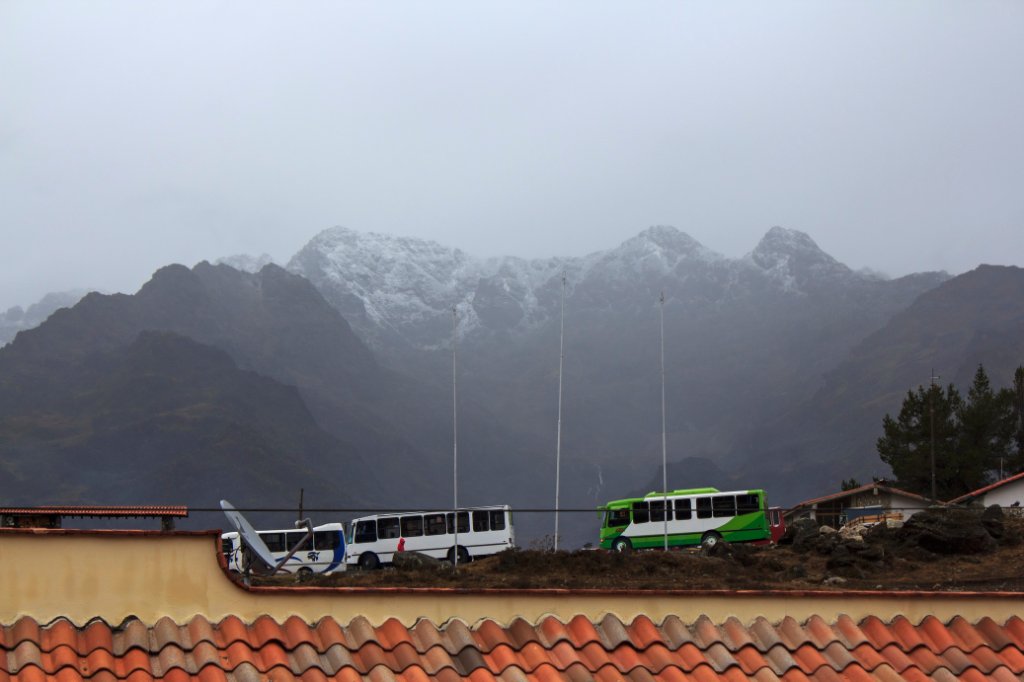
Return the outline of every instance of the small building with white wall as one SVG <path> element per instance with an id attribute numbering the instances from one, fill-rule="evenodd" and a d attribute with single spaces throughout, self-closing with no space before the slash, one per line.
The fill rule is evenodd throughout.
<path id="1" fill-rule="evenodd" d="M 1002 507 L 1021 507 L 1024 503 L 1024 472 L 1011 476 L 976 490 L 950 501 L 951 504 L 966 504 L 977 503 L 985 506 L 998 505 Z"/>
<path id="2" fill-rule="evenodd" d="M 937 503 L 925 497 L 886 485 L 880 481 L 825 496 L 801 502 L 785 512 L 787 525 L 800 518 L 812 518 L 820 524 L 838 527 L 851 520 L 861 517 L 884 515 L 905 520 L 920 511 Z"/>

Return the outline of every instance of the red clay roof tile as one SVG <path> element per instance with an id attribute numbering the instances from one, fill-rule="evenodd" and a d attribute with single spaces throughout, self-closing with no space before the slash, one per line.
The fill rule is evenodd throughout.
<path id="1" fill-rule="evenodd" d="M 750 628 L 751 634 L 759 649 L 763 653 L 768 651 L 774 647 L 782 645 L 782 641 L 779 634 L 771 624 L 762 617 L 758 617 L 752 624 Z"/>
<path id="2" fill-rule="evenodd" d="M 615 649 L 624 644 L 628 644 L 630 641 L 625 625 L 614 616 L 609 614 L 603 618 L 597 627 L 598 631 L 601 635 L 602 642 L 607 649 Z"/>
<path id="3" fill-rule="evenodd" d="M 631 640 L 637 648 L 646 648 L 656 642 L 660 643 L 663 641 L 663 637 L 655 624 L 646 616 L 642 615 L 635 618 L 629 628 L 626 628 Z"/>
<path id="4" fill-rule="evenodd" d="M 357 616 L 345 626 L 328 617 L 312 624 L 293 617 L 280 624 L 265 616 L 249 624 L 230 616 L 215 624 L 199 616 L 181 625 L 165 617 L 149 625 L 132 618 L 115 627 L 96 619 L 80 627 L 62 618 L 44 626 L 27 617 L 0 629 L 0 682 L 30 682 L 47 678 L 61 682 L 248 682 L 323 682 L 352 679 L 419 680 L 649 679 L 668 680 L 697 679 L 943 679 L 962 678 L 1017 679 L 1024 673 L 1023 622 L 1015 617 L 1001 625 L 987 618 L 973 624 L 959 617 L 946 624 L 931 616 L 916 624 L 903 617 L 887 622 L 871 617 L 858 624 L 844 616 L 831 623 L 815 616 L 801 624 L 790 618 L 774 624 L 760 618 L 747 625 L 734 618 L 716 624 L 704 616 L 690 623 L 673 616 L 658 624 L 643 616 L 626 625 L 610 614 L 597 623 L 578 616 L 565 624 L 549 616 L 534 626 L 520 618 L 505 626 L 487 619 L 471 627 L 456 619 L 440 627 L 423 619 L 409 629 L 392 618 L 376 626 Z"/>
<path id="5" fill-rule="evenodd" d="M 722 625 L 722 630 L 724 634 L 724 641 L 726 645 L 730 650 L 735 651 L 745 646 L 749 645 L 753 646 L 754 642 L 747 628 L 736 617 L 731 617 Z"/>
<path id="6" fill-rule="evenodd" d="M 978 647 L 983 645 L 984 641 L 976 629 L 967 621 L 958 615 L 947 626 L 953 637 L 957 639 L 959 648 L 964 650 L 971 651 Z"/>

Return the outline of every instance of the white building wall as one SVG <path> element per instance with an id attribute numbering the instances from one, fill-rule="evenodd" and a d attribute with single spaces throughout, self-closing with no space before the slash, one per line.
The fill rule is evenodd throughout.
<path id="1" fill-rule="evenodd" d="M 1024 507 L 1024 480 L 1023 478 L 990 491 L 977 500 L 979 502 L 985 506 L 996 504 L 1003 507 L 1008 507 L 1015 503 L 1015 502 Z"/>

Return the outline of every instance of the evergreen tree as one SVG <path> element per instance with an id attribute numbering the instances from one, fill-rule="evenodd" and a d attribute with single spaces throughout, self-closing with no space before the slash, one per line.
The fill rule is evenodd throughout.
<path id="1" fill-rule="evenodd" d="M 1013 430 L 1013 411 L 1012 392 L 1008 390 L 994 392 L 983 366 L 979 365 L 965 401 L 960 406 L 958 416 L 959 426 L 956 453 L 953 463 L 956 482 L 960 489 L 954 497 L 969 492 L 982 486 L 987 482 L 989 472 L 999 473 L 1004 470 L 1012 452 Z"/>
<path id="2" fill-rule="evenodd" d="M 1019 366 L 1015 371 L 1012 389 L 1009 389 L 1009 398 L 1012 404 L 1013 438 L 1013 451 L 1007 474 L 1017 473 L 1024 470 L 1024 366 Z"/>
<path id="3" fill-rule="evenodd" d="M 881 458 L 892 470 L 899 488 L 931 497 L 931 478 L 932 408 L 934 412 L 935 473 L 937 496 L 940 500 L 958 496 L 963 485 L 957 478 L 961 474 L 956 455 L 959 431 L 958 416 L 963 400 L 954 385 L 950 384 L 944 391 L 940 386 L 918 387 L 917 391 L 909 391 L 896 419 L 887 414 L 883 421 L 883 436 L 877 440 L 877 449 Z"/>

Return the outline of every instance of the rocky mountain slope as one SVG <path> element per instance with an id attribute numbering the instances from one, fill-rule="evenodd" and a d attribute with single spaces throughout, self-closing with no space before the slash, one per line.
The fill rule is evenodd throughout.
<path id="1" fill-rule="evenodd" d="M 570 497 L 581 505 L 624 494 L 645 483 L 660 458 L 659 294 L 664 291 L 669 459 L 706 458 L 728 473 L 747 465 L 750 443 L 767 424 L 775 423 L 814 395 L 826 373 L 840 364 L 852 348 L 917 298 L 949 277 L 943 273 L 926 273 L 890 280 L 871 273 L 855 272 L 821 250 L 807 234 L 773 227 L 746 257 L 733 259 L 717 254 L 674 227 L 652 227 L 611 250 L 580 257 L 528 261 L 514 258 L 481 259 L 434 243 L 334 228 L 318 235 L 291 260 L 287 268 L 308 278 L 376 350 L 382 363 L 439 382 L 443 376 L 452 330 L 451 306 L 458 305 L 460 358 L 466 375 L 460 390 L 508 424 L 554 449 L 561 277 L 566 277 L 564 455 L 581 468 Z M 808 489 L 801 480 L 771 480 L 784 498 L 797 498 Z M 669 483 L 676 488 L 706 483 L 685 476 Z"/>
<path id="2" fill-rule="evenodd" d="M 52 313 L 61 308 L 70 307 L 79 301 L 87 292 L 83 290 L 74 290 L 62 292 L 52 292 L 46 295 L 39 301 L 26 308 L 15 306 L 4 312 L 0 312 L 0 347 L 12 341 L 18 332 L 34 328 L 47 319 Z"/>
<path id="3" fill-rule="evenodd" d="M 380 366 L 370 351 L 308 281 L 270 264 L 255 274 L 204 262 L 191 269 L 176 264 L 162 269 L 134 295 L 89 295 L 73 308 L 58 311 L 38 328 L 24 332 L 0 353 L 3 370 L 0 397 L 0 434 L 45 432 L 49 421 L 67 425 L 62 437 L 97 448 L 89 406 L 71 399 L 93 381 L 105 385 L 106 376 L 89 369 L 118 362 L 126 384 L 152 387 L 153 398 L 138 404 L 150 406 L 154 421 L 179 411 L 200 414 L 208 410 L 208 393 L 236 406 L 243 398 L 254 406 L 248 419 L 230 414 L 240 433 L 253 428 L 254 455 L 239 441 L 238 449 L 210 447 L 203 467 L 193 470 L 194 460 L 172 454 L 177 435 L 166 429 L 146 433 L 154 440 L 144 448 L 134 447 L 121 435 L 105 440 L 117 452 L 110 454 L 122 466 L 133 451 L 147 452 L 146 467 L 181 461 L 181 476 L 171 479 L 183 485 L 198 472 L 252 459 L 255 475 L 266 476 L 272 471 L 279 486 L 293 489 L 336 488 L 328 507 L 350 507 L 359 500 L 372 499 L 391 506 L 448 506 L 452 495 L 451 389 L 449 384 L 431 385 Z M 528 505 L 530 486 L 521 478 L 529 468 L 518 464 L 534 448 L 473 404 L 464 405 L 462 447 L 484 455 L 466 457 L 461 466 L 464 503 L 484 502 L 514 481 L 525 495 L 513 501 Z M 184 386 L 150 379 L 160 358 L 150 367 L 130 360 L 138 341 L 154 331 L 218 352 L 235 368 L 208 375 L 181 359 Z M 0 447 L 0 461 L 28 461 L 33 456 L 46 457 L 52 438 L 17 437 Z M 113 493 L 107 502 L 127 501 L 128 489 L 116 491 L 97 483 L 110 471 L 85 459 L 79 472 L 87 482 L 80 492 L 94 497 L 98 489 Z M 182 431 L 207 444 L 209 433 L 227 425 L 215 420 L 181 422 Z M 136 413 L 132 392 L 114 389 L 111 407 L 95 406 L 99 412 Z M 260 444 L 261 433 L 295 434 L 312 429 L 308 438 L 280 438 L 272 448 Z M 211 494 L 207 507 L 218 499 L 211 486 L 189 486 L 189 497 L 201 490 Z M 277 410 L 283 390 L 296 404 Z M 248 389 L 233 390 L 243 383 L 237 373 L 252 377 Z M 171 405 L 170 414 L 157 407 L 165 402 Z M 164 359 L 172 367 L 176 361 L 172 353 Z M 78 386 L 66 377 L 83 376 Z M 268 466 L 278 456 L 283 467 Z M 292 439 L 297 452 L 286 452 Z"/>
<path id="4" fill-rule="evenodd" d="M 296 491 L 322 471 L 340 506 L 358 498 L 380 500 L 387 506 L 446 507 L 452 495 L 452 306 L 458 306 L 458 361 L 460 502 L 468 504 L 502 501 L 524 509 L 553 504 L 561 277 L 565 275 L 565 354 L 561 504 L 581 510 L 660 482 L 661 442 L 660 293 L 664 296 L 669 486 L 764 486 L 779 505 L 834 489 L 841 478 L 869 475 L 880 467 L 873 448 L 884 412 L 895 410 L 904 391 L 926 380 L 931 366 L 954 381 L 983 361 L 993 377 L 1021 360 L 1021 282 L 1017 268 L 984 268 L 953 279 L 940 272 L 891 279 L 852 270 L 825 253 L 805 234 L 773 227 L 743 259 L 725 258 L 672 227 L 653 227 L 611 250 L 569 259 L 480 259 L 433 243 L 332 229 L 317 236 L 288 263 L 291 272 L 269 263 L 251 273 L 225 265 L 167 266 L 133 296 L 92 294 L 0 350 L 0 456 L 16 489 L 32 471 L 33 456 L 65 466 L 96 459 L 97 474 L 78 489 L 60 488 L 72 499 L 86 499 L 99 489 L 131 502 L 115 473 L 138 451 L 146 461 L 176 461 L 175 447 L 213 453 L 202 462 L 183 457 L 175 486 L 186 485 L 193 471 L 221 471 L 251 449 L 255 477 L 274 470 L 272 491 Z M 593 514 L 569 513 L 562 518 L 562 532 L 578 544 L 593 537 Z M 525 539 L 550 532 L 550 517 L 526 512 L 516 519 Z M 103 451 L 121 453 L 115 464 L 103 465 Z M 258 267 L 257 260 L 234 259 L 241 267 Z M 149 400 L 139 400 L 141 386 L 153 390 Z M 199 489 L 216 499 L 214 484 Z M 160 487 L 139 487 L 160 498 Z"/>
<path id="5" fill-rule="evenodd" d="M 380 504 L 380 486 L 356 485 L 357 476 L 338 475 L 346 473 L 372 475 L 357 449 L 324 432 L 315 422 L 296 389 L 238 367 L 225 352 L 173 333 L 144 331 L 125 344 L 60 357 L 32 352 L 30 339 L 21 338 L 0 353 L 0 491 L 9 504 L 68 504 L 73 503 L 176 504 L 209 507 L 225 496 L 242 505 L 261 508 L 293 505 L 300 487 L 306 487 L 307 499 L 326 507 L 344 498 L 350 504 Z M 333 473 L 323 465 L 334 460 L 339 465 Z"/>
<path id="6" fill-rule="evenodd" d="M 808 399 L 749 442 L 751 468 L 763 471 L 769 468 L 757 462 L 772 462 L 773 474 L 791 478 L 797 476 L 820 483 L 841 476 L 855 476 L 863 480 L 888 473 L 876 454 L 875 441 L 881 433 L 881 418 L 887 413 L 896 415 L 907 391 L 928 384 L 934 370 L 940 383 L 954 383 L 965 393 L 979 364 L 983 364 L 995 387 L 1010 386 L 1015 368 L 1024 362 L 1024 268 L 984 265 L 927 291 L 880 329 L 859 341 L 836 367 L 827 372 L 820 388 Z"/>

